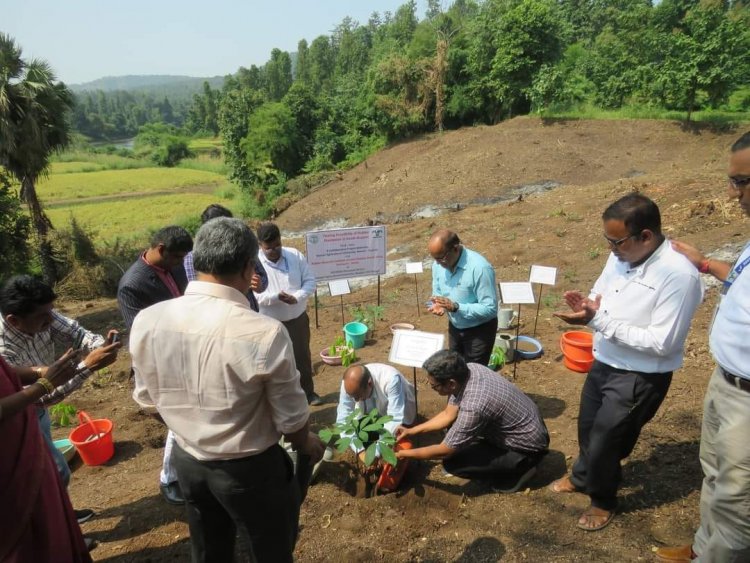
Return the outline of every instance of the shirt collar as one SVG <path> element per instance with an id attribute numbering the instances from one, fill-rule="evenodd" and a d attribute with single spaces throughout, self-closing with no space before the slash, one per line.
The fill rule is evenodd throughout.
<path id="1" fill-rule="evenodd" d="M 170 272 L 166 269 L 148 262 L 146 258 L 146 252 L 148 251 L 144 251 L 141 256 L 142 261 L 148 266 L 152 268 L 158 272 L 166 273 Z"/>
<path id="2" fill-rule="evenodd" d="M 635 267 L 631 268 L 629 264 L 628 264 L 626 269 L 630 272 L 641 274 L 662 255 L 670 251 L 671 247 L 671 243 L 666 237 L 662 243 L 651 255 L 647 260 Z"/>
<path id="3" fill-rule="evenodd" d="M 237 290 L 231 287 L 222 284 L 200 281 L 190 281 L 185 291 L 185 295 L 200 295 L 218 298 L 228 300 L 250 309 L 249 303 L 247 297 Z"/>

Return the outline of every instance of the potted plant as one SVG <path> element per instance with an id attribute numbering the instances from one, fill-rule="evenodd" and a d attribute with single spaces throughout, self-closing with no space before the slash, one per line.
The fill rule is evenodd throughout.
<path id="1" fill-rule="evenodd" d="M 356 353 L 351 345 L 345 341 L 344 336 L 338 336 L 332 345 L 320 352 L 320 356 L 324 363 L 331 365 L 342 365 L 346 368 L 357 360 Z"/>
<path id="2" fill-rule="evenodd" d="M 350 313 L 355 321 L 365 324 L 368 328 L 367 340 L 371 338 L 375 328 L 376 321 L 383 319 L 384 307 L 381 305 L 369 305 L 365 307 L 358 305 L 350 308 Z"/>
<path id="3" fill-rule="evenodd" d="M 396 440 L 392 433 L 385 428 L 385 424 L 393 420 L 390 415 L 380 417 L 377 409 L 372 409 L 366 416 L 357 408 L 341 423 L 319 431 L 319 436 L 327 445 L 333 442 L 339 453 L 344 453 L 352 444 L 359 450 L 364 450 L 364 460 L 361 460 L 359 455 L 355 455 L 355 462 L 360 478 L 365 483 L 365 496 L 371 496 L 377 493 L 375 486 L 380 476 L 373 465 L 379 452 L 383 461 L 395 467 L 398 461 L 394 451 Z"/>

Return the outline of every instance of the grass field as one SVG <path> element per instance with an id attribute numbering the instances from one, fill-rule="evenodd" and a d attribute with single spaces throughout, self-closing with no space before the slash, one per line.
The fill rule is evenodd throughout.
<path id="1" fill-rule="evenodd" d="M 77 222 L 93 234 L 95 240 L 100 242 L 119 240 L 145 240 L 151 231 L 170 224 L 184 224 L 198 216 L 203 209 L 212 203 L 218 203 L 234 211 L 239 202 L 235 199 L 225 199 L 213 194 L 188 193 L 183 194 L 151 196 L 115 201 L 81 203 L 48 209 L 47 213 L 54 225 L 63 228 L 69 224 L 71 216 L 75 217 Z"/>
<path id="2" fill-rule="evenodd" d="M 103 170 L 95 172 L 82 172 L 51 174 L 48 178 L 39 181 L 37 188 L 39 195 L 45 203 L 53 203 L 58 200 L 81 199 L 122 194 L 159 192 L 169 190 L 177 190 L 197 186 L 217 187 L 227 182 L 224 176 L 209 171 L 178 168 L 155 168 L 147 168 L 116 170 Z"/>
<path id="3" fill-rule="evenodd" d="M 151 231 L 170 224 L 196 224 L 200 213 L 209 204 L 218 203 L 235 211 L 240 207 L 238 189 L 227 181 L 227 169 L 220 157 L 212 156 L 209 152 L 221 149 L 221 141 L 216 139 L 196 139 L 191 142 L 198 154 L 195 158 L 187 159 L 174 168 L 155 167 L 151 162 L 117 155 L 99 154 L 76 150 L 56 155 L 51 164 L 48 177 L 40 179 L 37 185 L 38 193 L 53 224 L 61 229 L 67 227 L 72 216 L 82 226 L 93 234 L 95 242 L 99 244 L 122 240 L 145 241 Z"/>

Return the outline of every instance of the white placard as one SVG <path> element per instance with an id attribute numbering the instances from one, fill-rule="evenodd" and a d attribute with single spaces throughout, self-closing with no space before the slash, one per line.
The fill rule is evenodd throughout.
<path id="1" fill-rule="evenodd" d="M 532 265 L 531 268 L 529 282 L 547 285 L 555 285 L 556 279 L 557 268 L 538 265 Z"/>
<path id="2" fill-rule="evenodd" d="M 405 366 L 421 368 L 424 362 L 436 352 L 443 349 L 444 345 L 444 335 L 440 334 L 409 330 L 411 331 L 395 331 L 394 334 L 389 356 L 389 362 Z"/>
<path id="3" fill-rule="evenodd" d="M 405 264 L 406 272 L 408 274 L 417 274 L 423 272 L 423 266 L 422 262 L 411 262 Z"/>
<path id="4" fill-rule="evenodd" d="M 350 294 L 351 292 L 348 280 L 343 279 L 341 280 L 333 280 L 328 283 L 329 287 L 329 291 L 331 296 L 337 296 L 341 295 Z"/>
<path id="5" fill-rule="evenodd" d="M 501 301 L 505 304 L 531 304 L 535 302 L 532 286 L 530 282 L 512 282 L 508 283 L 500 283 Z"/>
<path id="6" fill-rule="evenodd" d="M 373 226 L 308 232 L 305 236 L 307 261 L 317 281 L 325 281 L 374 275 L 384 275 L 386 271 L 386 226 Z"/>

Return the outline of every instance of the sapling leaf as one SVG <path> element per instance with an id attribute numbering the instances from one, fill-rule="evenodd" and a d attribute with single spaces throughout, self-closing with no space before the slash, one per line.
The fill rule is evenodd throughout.
<path id="1" fill-rule="evenodd" d="M 334 435 L 332 430 L 328 428 L 324 428 L 319 431 L 318 434 L 321 440 L 327 444 L 330 442 L 333 436 Z"/>
<path id="2" fill-rule="evenodd" d="M 380 452 L 383 459 L 385 461 L 393 466 L 397 466 L 398 460 L 393 450 L 388 446 L 384 444 L 380 444 Z"/>
<path id="3" fill-rule="evenodd" d="M 373 443 L 366 449 L 365 454 L 365 460 L 364 462 L 367 467 L 371 466 L 376 456 L 377 443 Z"/>
<path id="4" fill-rule="evenodd" d="M 393 416 L 389 415 L 386 415 L 378 419 L 378 422 L 382 423 L 384 425 L 387 423 L 392 421 L 393 420 Z"/>
<path id="5" fill-rule="evenodd" d="M 368 425 L 361 430 L 363 430 L 367 432 L 374 431 L 378 431 L 382 429 L 383 425 L 379 423 L 374 423 Z"/>
<path id="6" fill-rule="evenodd" d="M 358 434 L 359 439 L 363 441 L 363 443 L 369 441 L 369 437 L 368 433 L 364 431 L 360 431 Z"/>
<path id="7" fill-rule="evenodd" d="M 362 441 L 357 437 L 353 437 L 351 441 L 355 446 L 358 450 L 363 449 L 364 445 Z"/>

